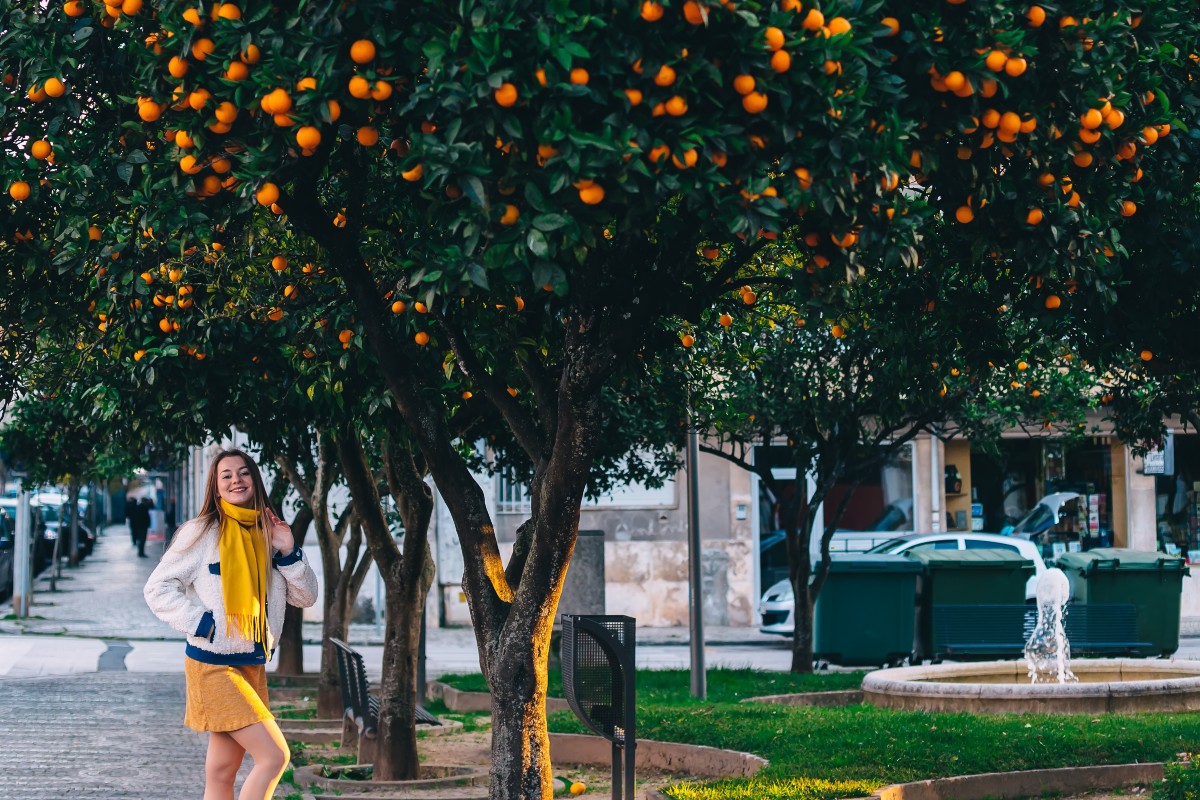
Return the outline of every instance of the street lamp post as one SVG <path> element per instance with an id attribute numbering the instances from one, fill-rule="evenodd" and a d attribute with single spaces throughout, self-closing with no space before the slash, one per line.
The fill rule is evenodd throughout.
<path id="1" fill-rule="evenodd" d="M 13 612 L 19 618 L 28 618 L 32 591 L 32 549 L 33 545 L 30 494 L 26 489 L 22 480 L 17 506 L 14 563 L 13 600 Z"/>
<path id="2" fill-rule="evenodd" d="M 698 500 L 699 494 L 698 467 L 698 432 L 690 424 L 686 452 L 686 468 L 688 484 L 687 498 L 688 503 L 689 601 L 690 675 L 691 696 L 700 699 L 706 698 L 706 671 L 704 649 L 703 602 L 701 566 L 701 549 Z"/>

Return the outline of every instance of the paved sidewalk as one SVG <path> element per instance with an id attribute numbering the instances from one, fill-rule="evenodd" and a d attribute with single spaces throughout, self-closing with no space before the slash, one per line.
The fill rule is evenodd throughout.
<path id="1" fill-rule="evenodd" d="M 88 675 L 0 681 L 0 777 L 0 800 L 150 800 L 198 797 L 202 793 L 207 735 L 190 731 L 182 725 L 183 675 L 140 676 L 122 672 L 106 672 Z"/>

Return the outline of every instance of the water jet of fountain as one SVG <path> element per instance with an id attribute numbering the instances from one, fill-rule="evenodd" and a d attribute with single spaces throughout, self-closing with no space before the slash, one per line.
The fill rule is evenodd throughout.
<path id="1" fill-rule="evenodd" d="M 1056 681 L 1062 683 L 1077 681 L 1076 677 L 1069 668 L 1070 648 L 1064 629 L 1064 618 L 1070 595 L 1070 585 L 1066 576 L 1059 568 L 1050 568 L 1036 582 L 1037 622 L 1026 644 L 1024 652 L 1029 675 L 1032 683 Z"/>

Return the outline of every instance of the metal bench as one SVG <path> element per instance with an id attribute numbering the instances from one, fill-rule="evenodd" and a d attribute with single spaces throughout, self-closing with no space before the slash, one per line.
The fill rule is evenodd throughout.
<path id="1" fill-rule="evenodd" d="M 933 653 L 929 655 L 936 660 L 944 658 L 954 659 L 1019 657 L 1023 655 L 1025 644 L 1037 623 L 1037 608 L 1026 604 L 994 605 L 937 605 L 933 607 Z M 1150 655 L 1151 643 L 1137 640 L 1136 608 L 1131 604 L 1080 604 L 1070 603 L 1064 621 L 1064 628 L 1073 656 L 1124 655 L 1135 656 Z"/>
<path id="2" fill-rule="evenodd" d="M 344 711 L 341 751 L 357 752 L 359 764 L 373 763 L 378 733 L 379 698 L 371 694 L 361 653 L 339 639 L 330 637 L 337 659 Z M 415 711 L 417 724 L 442 725 L 441 721 L 417 704 Z"/>

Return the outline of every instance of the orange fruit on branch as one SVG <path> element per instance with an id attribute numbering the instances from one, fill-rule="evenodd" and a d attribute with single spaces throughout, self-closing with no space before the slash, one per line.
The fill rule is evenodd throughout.
<path id="1" fill-rule="evenodd" d="M 264 206 L 270 206 L 276 203 L 280 197 L 280 191 L 278 186 L 271 182 L 266 182 L 260 187 L 256 193 L 256 199 L 258 203 Z"/>
<path id="2" fill-rule="evenodd" d="M 203 61 L 215 51 L 215 44 L 212 39 L 202 38 L 195 41 L 192 46 L 191 51 L 192 57 L 199 61 Z"/>
<path id="3" fill-rule="evenodd" d="M 754 91 L 756 86 L 756 79 L 752 76 L 747 74 L 743 74 L 735 77 L 733 81 L 733 87 L 740 95 L 746 95 Z"/>
<path id="4" fill-rule="evenodd" d="M 517 102 L 518 96 L 518 91 L 514 84 L 505 82 L 493 91 L 493 96 L 496 103 L 503 107 L 511 107 Z"/>
<path id="5" fill-rule="evenodd" d="M 755 91 L 747 94 L 742 98 L 742 104 L 744 109 L 747 113 L 754 114 L 760 113 L 765 110 L 768 104 L 768 98 L 766 94 Z"/>
<path id="6" fill-rule="evenodd" d="M 640 13 L 643 20 L 650 22 L 654 22 L 660 20 L 664 14 L 664 9 L 661 3 L 650 0 L 642 3 Z"/>
<path id="7" fill-rule="evenodd" d="M 701 25 L 706 24 L 708 17 L 708 11 L 707 6 L 692 0 L 686 0 L 682 8 L 685 19 L 689 24 L 696 25 Z"/>
<path id="8" fill-rule="evenodd" d="M 369 126 L 364 126 L 357 129 L 356 138 L 360 145 L 367 146 L 373 146 L 378 143 L 380 136 L 379 132 L 376 128 Z"/>
<path id="9" fill-rule="evenodd" d="M 372 41 L 365 39 L 355 41 L 351 46 L 350 51 L 350 58 L 357 64 L 365 64 L 371 62 L 376 57 L 376 46 Z"/>
<path id="10" fill-rule="evenodd" d="M 1026 59 L 1019 57 L 1014 57 L 1007 60 L 1004 66 L 1004 70 L 1006 74 L 1012 77 L 1018 77 L 1025 73 L 1028 65 Z"/>
<path id="11" fill-rule="evenodd" d="M 1005 65 L 1009 59 L 1007 55 L 1002 50 L 991 50 L 985 59 L 985 64 L 987 68 L 995 72 L 1000 72 L 1004 70 Z"/>
<path id="12" fill-rule="evenodd" d="M 590 205 L 596 205 L 603 201 L 605 194 L 604 188 L 598 184 L 592 181 L 586 181 L 579 185 L 578 192 L 580 200 L 585 204 Z"/>

